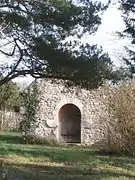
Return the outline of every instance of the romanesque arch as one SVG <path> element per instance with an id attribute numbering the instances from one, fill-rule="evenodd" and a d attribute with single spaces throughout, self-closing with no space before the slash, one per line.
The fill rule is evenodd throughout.
<path id="1" fill-rule="evenodd" d="M 72 104 L 66 104 L 62 106 L 59 111 L 59 134 L 61 137 L 61 138 L 64 142 L 71 143 L 80 143 L 81 141 L 81 112 L 80 110 L 76 105 Z"/>
<path id="2" fill-rule="evenodd" d="M 74 99 L 66 96 L 63 96 L 61 101 L 59 101 L 59 104 L 58 102 L 53 113 L 54 118 L 53 124 L 55 124 L 54 122 L 56 122 L 56 127 L 57 127 L 56 130 L 56 137 L 59 142 L 61 142 L 64 140 L 61 138 L 60 131 L 60 119 L 59 115 L 60 109 L 66 105 L 67 104 L 72 104 L 76 106 L 80 110 L 81 116 L 81 142 L 83 141 L 82 136 L 82 123 L 84 116 L 84 109 L 83 111 L 84 106 L 83 105 L 79 99 L 75 98 Z"/>

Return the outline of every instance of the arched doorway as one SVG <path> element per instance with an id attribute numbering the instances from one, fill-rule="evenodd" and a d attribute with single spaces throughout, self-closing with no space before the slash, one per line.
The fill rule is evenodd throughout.
<path id="1" fill-rule="evenodd" d="M 63 142 L 72 143 L 80 143 L 81 141 L 81 114 L 80 110 L 76 105 L 72 104 L 66 104 L 60 108 L 59 113 L 59 131 L 61 138 L 65 141 Z"/>

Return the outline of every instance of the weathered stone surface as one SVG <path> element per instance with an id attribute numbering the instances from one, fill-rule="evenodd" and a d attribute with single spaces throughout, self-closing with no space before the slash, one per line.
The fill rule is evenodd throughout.
<path id="1" fill-rule="evenodd" d="M 81 143 L 83 144 L 87 144 L 92 145 L 97 144 L 106 143 L 107 139 L 108 127 L 108 123 L 110 120 L 110 115 L 108 112 L 108 108 L 105 103 L 107 96 L 107 92 L 102 88 L 98 88 L 100 89 L 90 91 L 76 87 L 74 87 L 66 88 L 62 81 L 52 82 L 52 80 L 46 79 L 42 79 L 37 81 L 40 92 L 39 97 L 39 104 L 37 108 L 36 119 L 36 123 L 32 124 L 31 127 L 30 131 L 35 134 L 39 136 L 46 137 L 52 137 L 57 139 L 57 141 L 63 141 L 63 139 L 60 134 L 60 125 L 59 112 L 62 106 L 66 105 L 67 104 L 72 104 L 78 107 L 81 113 Z"/>

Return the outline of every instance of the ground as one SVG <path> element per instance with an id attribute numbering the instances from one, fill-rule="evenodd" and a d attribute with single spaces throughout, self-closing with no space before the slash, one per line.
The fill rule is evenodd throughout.
<path id="1" fill-rule="evenodd" d="M 84 148 L 80 147 L 72 146 L 65 147 L 44 145 L 32 145 L 26 144 L 22 141 L 21 136 L 17 133 L 0 133 L 0 163 L 4 164 L 0 170 L 1 174 L 1 170 L 7 173 L 8 180 L 39 180 L 37 179 L 43 180 L 47 179 L 48 180 L 98 180 L 124 180 L 135 179 L 135 159 L 131 157 L 123 156 L 105 155 L 100 153 L 96 150 L 88 148 Z M 1 180 L 2 179 L 2 175 L 0 175 Z"/>

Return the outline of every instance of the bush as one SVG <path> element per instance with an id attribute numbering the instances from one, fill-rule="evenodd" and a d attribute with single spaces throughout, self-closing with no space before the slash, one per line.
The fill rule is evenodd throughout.
<path id="1" fill-rule="evenodd" d="M 135 155 L 135 86 L 133 82 L 125 82 L 125 83 L 114 88 L 109 96 L 108 100 L 108 105 L 110 113 L 112 116 L 110 124 L 113 124 L 109 126 L 108 127 L 108 151 L 112 152 L 119 153 L 123 152 L 131 155 Z"/>

